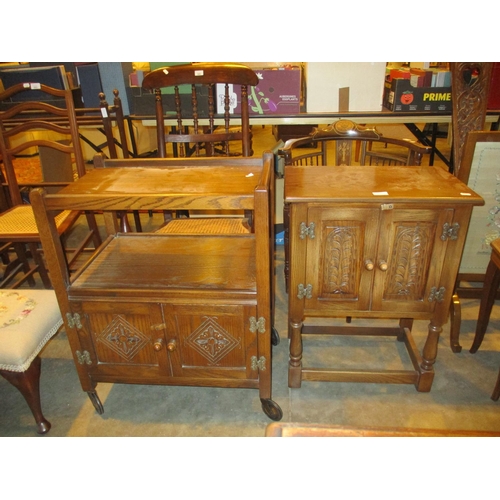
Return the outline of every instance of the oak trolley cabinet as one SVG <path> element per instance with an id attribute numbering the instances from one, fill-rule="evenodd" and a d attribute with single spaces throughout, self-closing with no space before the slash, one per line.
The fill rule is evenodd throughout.
<path id="1" fill-rule="evenodd" d="M 47 195 L 36 189 L 31 196 L 51 277 L 65 321 L 66 330 L 83 390 L 87 392 L 97 411 L 102 414 L 103 407 L 96 392 L 97 382 L 252 388 L 258 389 L 264 412 L 273 420 L 281 420 L 282 410 L 271 398 L 271 375 L 272 309 L 272 276 L 271 260 L 274 238 L 270 216 L 273 211 L 273 155 L 265 153 L 262 158 L 228 159 L 189 159 L 107 160 L 109 168 L 96 168 L 57 194 Z M 54 212 L 62 209 L 95 210 L 105 213 L 108 232 L 113 232 L 117 218 L 113 211 L 136 210 L 240 210 L 253 212 L 253 231 L 247 234 L 205 235 L 142 233 L 112 233 L 90 260 L 70 278 L 53 221 Z M 121 168 L 112 168 L 114 160 Z"/>
<path id="2" fill-rule="evenodd" d="M 436 167 L 392 167 L 370 166 L 322 167 L 287 166 L 285 174 L 285 223 L 287 254 L 285 267 L 288 274 L 290 356 L 289 363 L 289 387 L 300 387 L 303 380 L 393 383 L 414 384 L 418 391 L 430 391 L 434 375 L 433 365 L 436 358 L 439 335 L 448 316 L 456 278 L 473 205 L 483 205 L 483 199 L 455 177 Z M 308 334 L 396 336 L 407 347 L 413 370 L 338 370 L 303 366 L 303 338 Z M 367 327 L 335 323 L 334 318 L 363 318 L 398 319 L 400 324 L 386 329 L 375 321 Z M 417 348 L 411 333 L 412 319 L 430 319 L 428 334 L 421 354 Z"/>

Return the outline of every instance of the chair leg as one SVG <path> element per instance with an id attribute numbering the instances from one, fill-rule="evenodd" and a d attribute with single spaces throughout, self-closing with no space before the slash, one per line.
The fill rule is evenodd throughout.
<path id="1" fill-rule="evenodd" d="M 492 309 L 495 299 L 496 292 L 500 283 L 500 271 L 492 260 L 490 260 L 486 272 L 479 312 L 474 341 L 470 349 L 471 354 L 477 352 L 483 340 L 489 321 Z"/>
<path id="2" fill-rule="evenodd" d="M 50 430 L 51 426 L 50 422 L 46 420 L 42 413 L 39 387 L 41 366 L 41 359 L 38 355 L 33 361 L 28 369 L 24 372 L 15 372 L 4 370 L 0 370 L 0 375 L 19 390 L 25 399 L 35 419 L 37 426 L 37 432 L 40 434 L 45 434 Z"/>
<path id="3" fill-rule="evenodd" d="M 499 400 L 500 396 L 500 370 L 499 372 L 495 387 L 491 397 L 491 399 L 495 401 Z"/>
<path id="4" fill-rule="evenodd" d="M 39 250 L 37 243 L 27 243 L 30 250 L 32 258 L 36 265 L 41 279 L 43 284 L 46 289 L 53 288 L 42 256 Z"/>

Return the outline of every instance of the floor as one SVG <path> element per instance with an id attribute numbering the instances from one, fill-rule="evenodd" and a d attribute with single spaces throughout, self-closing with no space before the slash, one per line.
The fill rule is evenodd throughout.
<path id="1" fill-rule="evenodd" d="M 462 301 L 461 354 L 452 353 L 448 343 L 449 324 L 445 325 L 435 366 L 436 375 L 431 393 L 418 393 L 413 386 L 405 385 L 303 382 L 301 389 L 290 389 L 287 385 L 288 344 L 287 335 L 287 299 L 284 289 L 283 271 L 284 255 L 282 246 L 277 246 L 275 254 L 276 274 L 276 327 L 282 340 L 273 350 L 273 398 L 283 409 L 283 422 L 418 428 L 435 429 L 500 431 L 500 403 L 490 399 L 500 364 L 500 307 L 494 309 L 486 337 L 477 354 L 468 353 L 473 338 L 478 310 L 478 300 L 471 299 Z M 263 437 L 270 421 L 262 411 L 257 391 L 250 389 L 195 388 L 107 384 L 99 384 L 97 390 L 106 410 L 102 416 L 97 414 L 87 396 L 81 389 L 71 356 L 65 332 L 61 331 L 43 350 L 41 388 L 43 411 L 53 427 L 47 437 L 112 437 L 117 436 L 158 437 L 162 436 L 205 437 Z M 371 340 L 359 338 L 353 340 L 318 338 L 305 345 L 305 355 L 320 365 L 326 360 L 355 366 L 361 363 L 376 367 L 384 358 L 396 368 L 409 363 L 399 346 L 391 340 Z M 0 437 L 36 436 L 33 420 L 26 404 L 19 392 L 4 380 L 0 378 Z M 276 141 L 269 128 L 254 128 L 254 143 L 256 154 L 275 145 Z M 417 344 L 422 347 L 427 331 L 427 322 L 416 320 L 413 331 Z M 448 146 L 445 138 L 441 139 L 444 152 Z"/>

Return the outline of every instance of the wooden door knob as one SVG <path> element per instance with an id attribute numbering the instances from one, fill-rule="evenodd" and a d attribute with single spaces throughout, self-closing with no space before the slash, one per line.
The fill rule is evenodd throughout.
<path id="1" fill-rule="evenodd" d="M 384 272 L 387 271 L 388 267 L 388 265 L 386 261 L 384 260 L 380 260 L 379 263 L 379 269 Z"/>
<path id="2" fill-rule="evenodd" d="M 161 339 L 158 339 L 154 342 L 153 347 L 156 352 L 160 351 L 162 349 L 164 341 L 160 338 Z"/>
<path id="3" fill-rule="evenodd" d="M 365 268 L 366 270 L 371 271 L 374 269 L 374 265 L 372 260 L 368 259 L 364 261 Z"/>

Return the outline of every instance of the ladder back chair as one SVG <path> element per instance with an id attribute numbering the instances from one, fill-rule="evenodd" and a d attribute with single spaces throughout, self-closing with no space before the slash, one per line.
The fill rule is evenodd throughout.
<path id="1" fill-rule="evenodd" d="M 248 157 L 253 155 L 252 138 L 249 121 L 248 87 L 257 85 L 259 80 L 255 72 L 246 66 L 238 64 L 206 63 L 190 64 L 160 68 L 147 74 L 143 81 L 142 88 L 155 93 L 158 157 L 167 158 L 167 144 L 172 144 L 172 156 L 188 157 L 193 156 L 239 156 Z M 194 218 L 185 211 L 177 212 L 175 220 L 170 213 L 165 214 L 166 225 L 159 231 L 170 233 L 198 234 L 215 233 L 237 233 L 248 232 L 252 224 L 250 213 L 245 213 L 243 217 L 225 213 L 218 218 Z M 174 119 L 176 124 L 169 133 L 165 133 L 165 118 Z M 173 98 L 173 110 L 167 111 L 165 103 L 169 97 Z M 162 94 L 162 89 L 173 88 L 173 95 Z M 238 146 L 238 151 L 233 152 L 232 147 L 235 142 Z M 189 94 L 180 93 L 187 88 Z"/>
<path id="2" fill-rule="evenodd" d="M 85 166 L 79 138 L 75 109 L 71 90 L 61 90 L 37 83 L 19 83 L 0 93 L 0 148 L 8 189 L 10 208 L 0 214 L 0 242 L 11 243 L 14 247 L 21 264 L 0 282 L 0 287 L 4 287 L 13 280 L 13 275 L 23 271 L 22 277 L 13 286 L 18 287 L 27 280 L 33 286 L 33 274 L 38 272 L 45 287 L 50 289 L 51 285 L 40 250 L 40 238 L 31 206 L 23 199 L 14 164 L 17 157 L 31 151 L 35 148 L 39 153 L 41 148 L 55 152 L 57 159 L 50 162 L 55 171 L 62 165 L 61 157 L 70 158 L 72 179 L 61 181 L 46 181 L 23 184 L 28 189 L 37 186 L 43 186 L 49 189 L 58 189 L 78 177 L 85 175 Z M 87 213 L 86 217 L 89 230 L 74 250 L 66 246 L 69 269 L 79 255 L 91 240 L 96 248 L 101 242 L 97 224 L 93 214 Z M 58 214 L 57 227 L 60 236 L 64 238 L 82 214 L 80 211 L 65 211 Z M 29 100 L 29 93 L 34 90 L 48 96 L 47 101 L 37 101 Z M 29 265 L 27 255 L 32 257 L 34 265 Z M 19 101 L 19 95 L 26 93 Z M 25 251 L 26 246 L 30 252 Z"/>
<path id="3" fill-rule="evenodd" d="M 334 166 L 355 165 L 356 143 L 361 144 L 359 161 L 359 165 L 414 166 L 420 165 L 424 156 L 431 154 L 432 148 L 408 140 L 385 137 L 374 128 L 369 128 L 347 120 L 342 119 L 323 129 L 316 129 L 306 137 L 288 140 L 278 153 L 284 160 L 286 174 L 286 165 Z M 284 211 L 285 267 L 285 278 L 286 290 L 288 291 L 289 263 L 288 221 L 289 216 L 286 205 Z M 335 157 L 329 160 L 329 153 Z"/>

